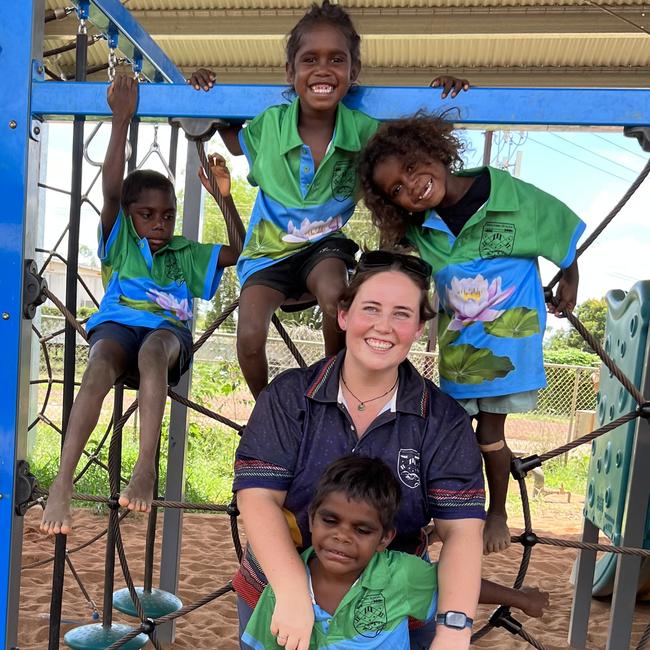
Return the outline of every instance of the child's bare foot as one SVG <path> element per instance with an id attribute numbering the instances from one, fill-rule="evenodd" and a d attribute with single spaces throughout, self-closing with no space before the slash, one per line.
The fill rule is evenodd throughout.
<path id="1" fill-rule="evenodd" d="M 73 490 L 73 485 L 71 481 L 65 481 L 57 477 L 51 485 L 46 505 L 40 526 L 41 532 L 51 535 L 60 533 L 66 535 L 72 531 L 72 520 L 70 508 L 71 497 Z"/>
<path id="2" fill-rule="evenodd" d="M 119 499 L 119 505 L 135 511 L 144 512 L 149 512 L 151 509 L 151 503 L 153 499 L 153 487 L 155 479 L 155 470 L 150 466 L 146 466 L 136 463 L 133 472 L 131 480 L 121 493 Z"/>
<path id="3" fill-rule="evenodd" d="M 509 547 L 511 543 L 511 537 L 509 529 L 507 525 L 507 518 L 505 514 L 496 514 L 488 512 L 484 529 L 484 554 L 503 551 Z"/>
<path id="4" fill-rule="evenodd" d="M 526 615 L 537 618 L 541 617 L 549 605 L 549 593 L 542 591 L 536 587 L 523 587 L 520 589 L 521 595 L 521 603 L 519 607 Z"/>

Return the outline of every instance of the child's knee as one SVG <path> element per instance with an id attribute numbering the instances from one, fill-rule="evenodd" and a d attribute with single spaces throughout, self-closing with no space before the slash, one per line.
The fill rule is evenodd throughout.
<path id="1" fill-rule="evenodd" d="M 180 344 L 173 333 L 168 333 L 169 337 L 152 335 L 148 337 L 138 351 L 138 367 L 142 376 L 142 370 L 167 370 L 171 360 L 178 358 Z"/>
<path id="2" fill-rule="evenodd" d="M 90 358 L 82 379 L 82 386 L 85 390 L 98 394 L 103 393 L 104 395 L 108 392 L 122 372 L 117 363 L 116 360 L 106 355 L 100 354 L 95 355 Z"/>
<path id="3" fill-rule="evenodd" d="M 268 328 L 265 323 L 253 321 L 252 319 L 247 322 L 238 322 L 237 337 L 237 349 L 239 354 L 249 355 L 258 353 L 265 348 L 268 335 Z"/>
<path id="4" fill-rule="evenodd" d="M 339 286 L 338 283 L 333 283 L 332 285 L 321 289 L 317 297 L 320 309 L 323 313 L 331 318 L 337 318 L 338 303 L 344 288 L 343 286 Z"/>

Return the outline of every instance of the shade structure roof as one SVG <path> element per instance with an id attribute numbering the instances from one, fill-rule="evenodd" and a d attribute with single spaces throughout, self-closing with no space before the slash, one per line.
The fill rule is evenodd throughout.
<path id="1" fill-rule="evenodd" d="M 348 0 L 344 3 L 362 37 L 362 71 L 360 83 L 374 85 L 424 85 L 439 75 L 448 74 L 468 78 L 475 85 L 533 87 L 650 87 L 650 5 L 639 1 L 545 0 Z M 285 36 L 311 3 L 305 0 L 128 0 L 125 5 L 187 77 L 197 67 L 211 67 L 223 83 L 283 83 Z M 44 49 L 49 51 L 71 42 L 77 30 L 75 14 L 46 24 Z M 46 57 L 48 70 L 68 78 L 74 76 L 74 50 Z M 108 59 L 106 41 L 100 40 L 89 49 L 88 66 L 101 67 Z M 69 0 L 46 0 L 46 9 L 69 7 Z M 105 70 L 91 74 L 90 79 L 106 79 Z"/>

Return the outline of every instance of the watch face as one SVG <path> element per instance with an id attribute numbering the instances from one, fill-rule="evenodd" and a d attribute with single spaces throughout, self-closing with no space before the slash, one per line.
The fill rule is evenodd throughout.
<path id="1" fill-rule="evenodd" d="M 451 611 L 446 613 L 446 617 L 445 623 L 447 626 L 462 629 L 466 626 L 467 618 L 465 614 L 458 612 Z"/>

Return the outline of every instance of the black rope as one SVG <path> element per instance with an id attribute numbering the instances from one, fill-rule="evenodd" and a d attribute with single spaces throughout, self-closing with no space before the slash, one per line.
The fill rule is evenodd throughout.
<path id="1" fill-rule="evenodd" d="M 620 200 L 577 250 L 576 255 L 577 260 L 584 252 L 603 231 L 620 211 L 634 194 L 643 182 L 650 172 L 650 158 L 644 167 Z M 546 287 L 549 291 L 558 283 L 562 276 L 561 270 L 552 279 Z"/>

